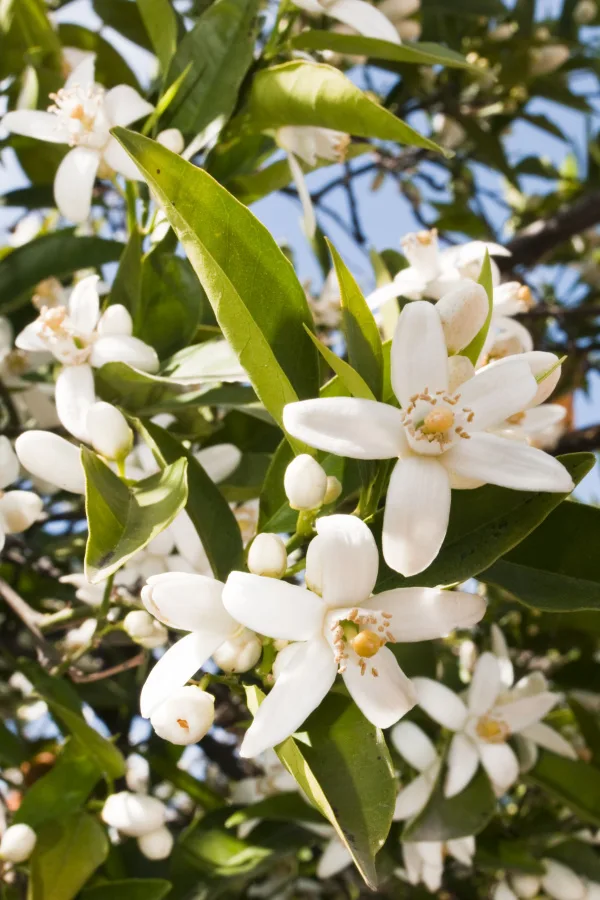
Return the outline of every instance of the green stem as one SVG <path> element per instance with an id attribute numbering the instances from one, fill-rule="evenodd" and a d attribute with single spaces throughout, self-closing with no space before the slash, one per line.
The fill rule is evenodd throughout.
<path id="1" fill-rule="evenodd" d="M 137 228 L 137 213 L 136 209 L 137 193 L 137 189 L 134 183 L 130 181 L 126 181 L 125 195 L 126 201 L 127 225 L 129 234 L 132 234 Z"/>
<path id="2" fill-rule="evenodd" d="M 112 573 L 107 580 L 101 605 L 100 605 L 98 617 L 100 619 L 105 619 L 108 613 L 110 606 L 110 602 L 113 584 L 116 573 Z"/>

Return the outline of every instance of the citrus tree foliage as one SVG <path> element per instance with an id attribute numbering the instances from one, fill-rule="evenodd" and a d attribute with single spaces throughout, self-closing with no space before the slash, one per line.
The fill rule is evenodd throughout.
<path id="1" fill-rule="evenodd" d="M 1 606 L 0 845 L 2 896 L 32 900 L 359 896 L 588 900 L 600 897 L 600 730 L 599 707 L 600 513 L 569 496 L 593 466 L 600 429 L 573 430 L 572 398 L 597 365 L 599 162 L 592 112 L 598 90 L 597 29 L 600 13 L 594 0 L 564 0 L 543 11 L 531 0 L 380 0 L 280 0 L 93 0 L 85 12 L 93 25 L 69 24 L 68 1 L 8 0 L 0 8 L 0 88 L 3 93 L 3 160 L 23 186 L 6 185 L 1 202 L 13 225 L 0 256 L 0 586 Z M 324 281 L 321 291 L 300 282 L 291 252 L 254 216 L 252 205 L 278 192 L 290 197 Z M 363 195 L 367 178 L 371 190 L 403 195 L 417 226 L 375 250 Z M 527 146 L 530 134 L 564 144 L 560 167 Z M 587 135 L 587 147 L 567 152 L 574 128 Z M 344 253 L 331 239 L 345 232 Z"/>

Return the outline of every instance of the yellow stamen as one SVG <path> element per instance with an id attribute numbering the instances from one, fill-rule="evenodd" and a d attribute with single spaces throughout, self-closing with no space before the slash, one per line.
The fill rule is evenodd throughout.
<path id="1" fill-rule="evenodd" d="M 525 412 L 519 412 L 507 418 L 508 423 L 517 425 L 520 424 L 525 417 Z"/>
<path id="2" fill-rule="evenodd" d="M 441 407 L 436 409 L 432 409 L 425 417 L 423 423 L 422 432 L 426 434 L 435 434 L 447 431 L 451 428 L 454 423 L 454 415 L 451 410 Z"/>
<path id="3" fill-rule="evenodd" d="M 495 719 L 488 716 L 484 716 L 479 719 L 476 727 L 476 731 L 479 737 L 489 743 L 504 743 L 510 734 L 510 730 L 507 724 L 501 720 Z"/>
<path id="4" fill-rule="evenodd" d="M 179 726 L 187 730 L 189 730 L 189 726 L 188 721 L 182 718 L 178 718 L 176 721 Z"/>
<path id="5" fill-rule="evenodd" d="M 368 630 L 363 630 L 356 635 L 350 642 L 353 649 L 359 657 L 368 658 L 374 657 L 380 649 L 383 643 L 381 637 L 372 631 Z"/>
<path id="6" fill-rule="evenodd" d="M 518 299 L 523 302 L 528 306 L 532 306 L 533 300 L 532 296 L 529 286 L 524 285 L 519 288 L 517 295 Z"/>

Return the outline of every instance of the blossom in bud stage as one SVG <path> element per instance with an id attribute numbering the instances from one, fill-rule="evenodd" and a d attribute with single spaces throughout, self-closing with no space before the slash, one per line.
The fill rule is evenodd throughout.
<path id="1" fill-rule="evenodd" d="M 394 821 L 401 821 L 411 818 L 423 809 L 430 796 L 441 766 L 441 761 L 430 738 L 414 723 L 407 721 L 403 721 L 394 726 L 390 736 L 393 745 L 400 755 L 414 768 L 419 772 L 418 776 L 401 788 L 397 796 L 394 814 Z"/>
<path id="2" fill-rule="evenodd" d="M 310 510 L 317 509 L 323 504 L 327 489 L 327 476 L 324 470 L 314 458 L 307 454 L 301 454 L 292 461 L 287 468 L 284 477 L 284 489 L 290 505 L 294 510 Z"/>
<path id="3" fill-rule="evenodd" d="M 459 352 L 463 349 L 474 339 L 485 323 L 488 315 L 489 305 L 487 294 L 482 286 L 473 281 L 463 280 L 443 295 L 436 305 L 436 309 L 440 317 L 448 351 L 451 355 Z"/>
<path id="4" fill-rule="evenodd" d="M 449 393 L 449 371 L 447 350 L 440 317 L 435 307 L 423 300 L 407 304 L 400 315 L 391 348 L 391 382 L 402 409 L 383 403 L 350 397 L 322 398 L 291 403 L 284 408 L 283 419 L 287 433 L 318 449 L 355 459 L 398 459 L 390 480 L 383 524 L 382 544 L 384 559 L 390 567 L 408 577 L 424 570 L 436 557 L 447 533 L 452 488 L 472 486 L 470 482 L 489 483 L 517 490 L 534 490 L 566 493 L 573 489 L 573 480 L 559 461 L 537 449 L 487 432 L 530 404 L 539 388 L 527 362 L 513 361 L 503 369 L 494 364 L 479 371 L 454 393 Z"/>
<path id="5" fill-rule="evenodd" d="M 492 320 L 481 355 L 481 361 L 502 358 L 513 354 L 527 352 L 533 350 L 533 340 L 528 330 L 518 321 L 513 317 L 530 309 L 534 302 L 530 289 L 518 282 L 509 282 L 494 287 Z"/>
<path id="6" fill-rule="evenodd" d="M 380 9 L 362 0 L 293 0 L 295 6 L 311 15 L 328 16 L 349 26 L 361 35 L 400 44 L 400 39 L 395 27 Z"/>
<path id="7" fill-rule="evenodd" d="M 61 437 L 50 432 L 33 430 L 22 434 L 15 440 L 15 450 L 21 464 L 31 475 L 48 482 L 63 490 L 78 494 L 85 494 L 85 477 L 78 447 Z"/>
<path id="8" fill-rule="evenodd" d="M 595 0 L 579 0 L 573 12 L 573 18 L 576 24 L 581 25 L 588 25 L 596 20 L 598 13 L 598 6 Z"/>
<path id="9" fill-rule="evenodd" d="M 327 478 L 325 495 L 323 501 L 323 505 L 327 505 L 336 501 L 340 496 L 342 492 L 342 484 L 336 476 L 328 476 Z"/>
<path id="10" fill-rule="evenodd" d="M 433 130 L 436 141 L 449 149 L 455 149 L 461 145 L 466 139 L 466 133 L 461 124 L 454 119 L 442 113 L 436 113 L 432 121 Z"/>
<path id="11" fill-rule="evenodd" d="M 112 127 L 129 125 L 152 112 L 154 107 L 146 101 L 129 85 L 120 85 L 108 91 L 95 83 L 95 56 L 91 53 L 70 74 L 61 90 L 49 96 L 52 102 L 47 111 L 33 110 L 20 110 L 7 113 L 1 121 L 9 132 L 53 143 L 67 144 L 72 148 L 59 165 L 54 182 L 54 197 L 59 210 L 66 218 L 78 223 L 86 220 L 90 212 L 94 182 L 97 175 L 104 177 L 115 172 L 129 179 L 140 179 L 140 172 L 130 158 L 110 132 Z"/>
<path id="12" fill-rule="evenodd" d="M 98 623 L 96 619 L 91 618 L 83 621 L 79 627 L 67 631 L 63 640 L 63 648 L 69 653 L 74 653 L 82 650 L 90 645 L 95 633 Z"/>
<path id="13" fill-rule="evenodd" d="M 91 444 L 94 450 L 109 460 L 122 460 L 129 454 L 133 445 L 133 433 L 124 416 L 116 407 L 103 401 L 98 401 L 89 408 L 86 415 L 86 430 Z"/>
<path id="14" fill-rule="evenodd" d="M 498 25 L 488 32 L 488 38 L 493 41 L 498 42 L 502 42 L 510 39 L 518 30 L 519 25 L 515 22 L 506 22 Z"/>
<path id="15" fill-rule="evenodd" d="M 493 900 L 532 900 L 542 893 L 553 900 L 600 900 L 600 884 L 586 880 L 578 875 L 564 864 L 549 858 L 541 860 L 545 870 L 544 875 L 511 875 L 508 880 L 500 882 L 496 887 L 493 893 Z"/>
<path id="16" fill-rule="evenodd" d="M 185 745 L 196 743 L 203 738 L 212 726 L 214 719 L 214 697 L 210 694 L 195 686 L 184 686 L 173 692 L 167 699 L 154 709 L 150 717 L 151 724 L 158 736 L 174 744 Z"/>
<path id="17" fill-rule="evenodd" d="M 4 488 L 15 482 L 19 476 L 19 460 L 9 440 L 6 436 L 2 435 L 0 438 L 0 488 Z"/>
<path id="18" fill-rule="evenodd" d="M 279 656 L 286 659 L 279 669 L 274 687 L 260 707 L 241 747 L 242 756 L 254 756 L 288 738 L 323 700 L 340 671 L 350 694 L 366 717 L 378 727 L 390 727 L 414 705 L 416 697 L 410 680 L 403 674 L 386 643 L 426 640 L 446 634 L 455 627 L 473 624 L 482 617 L 486 606 L 480 596 L 422 588 L 396 589 L 371 597 L 377 576 L 379 556 L 375 540 L 365 523 L 351 515 L 332 515 L 316 520 L 317 535 L 309 545 L 306 569 L 307 589 L 284 582 L 241 572 L 231 572 L 222 595 L 229 614 L 253 630 L 273 638 L 299 642 L 286 647 Z"/>
<path id="19" fill-rule="evenodd" d="M 262 653 L 262 644 L 256 633 L 244 628 L 241 632 L 223 643 L 213 654 L 213 660 L 225 673 L 241 673 L 251 670 L 258 662 Z"/>
<path id="20" fill-rule="evenodd" d="M 110 795 L 105 802 L 102 810 L 101 817 L 104 822 L 126 836 L 135 837 L 140 837 L 155 831 L 163 826 L 166 818 L 166 806 L 157 798 L 142 794 L 123 791 L 118 793 Z"/>
<path id="21" fill-rule="evenodd" d="M 142 854 L 147 858 L 151 860 L 162 860 L 168 858 L 173 848 L 174 840 L 172 835 L 168 828 L 164 826 L 141 836 L 137 840 L 138 846 Z"/>
<path id="22" fill-rule="evenodd" d="M 529 71 L 531 75 L 536 77 L 551 74 L 561 67 L 570 58 L 570 50 L 565 44 L 555 44 L 551 45 L 531 48 L 529 52 Z"/>
<path id="23" fill-rule="evenodd" d="M 423 882 L 431 893 L 436 893 L 440 890 L 442 881 L 445 855 L 449 855 L 465 866 L 471 867 L 475 849 L 475 840 L 474 836 L 470 836 L 444 842 L 403 842 L 402 847 L 404 863 L 409 883 L 415 885 Z"/>
<path id="24" fill-rule="evenodd" d="M 148 761 L 137 753 L 133 753 L 128 756 L 126 760 L 126 769 L 125 778 L 128 789 L 133 792 L 147 793 L 150 776 L 150 767 Z"/>
<path id="25" fill-rule="evenodd" d="M 6 436 L 0 436 L 0 550 L 4 547 L 6 534 L 20 533 L 28 529 L 41 515 L 43 508 L 43 502 L 35 493 L 28 491 L 15 490 L 4 493 L 2 489 L 15 481 L 19 474 L 19 460 Z"/>
<path id="26" fill-rule="evenodd" d="M 184 137 L 179 129 L 175 128 L 171 128 L 161 131 L 156 138 L 157 142 L 172 152 L 178 155 L 183 152 L 185 145 Z"/>
<path id="27" fill-rule="evenodd" d="M 10 826 L 4 833 L 0 841 L 0 859 L 17 864 L 24 862 L 29 858 L 34 849 L 37 840 L 37 836 L 34 830 L 28 824 L 20 823 Z"/>
<path id="28" fill-rule="evenodd" d="M 165 627 L 154 619 L 150 614 L 142 610 L 135 610 L 128 613 L 123 620 L 123 625 L 124 629 L 134 642 L 147 649 L 152 649 L 164 645 L 168 639 L 168 633 Z"/>
<path id="29" fill-rule="evenodd" d="M 255 574 L 279 578 L 283 577 L 287 568 L 287 554 L 284 542 L 277 534 L 262 533 L 257 535 L 250 547 L 247 562 L 249 571 Z"/>

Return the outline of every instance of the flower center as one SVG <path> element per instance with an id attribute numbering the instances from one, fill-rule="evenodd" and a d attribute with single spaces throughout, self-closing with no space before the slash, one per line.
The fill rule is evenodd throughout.
<path id="1" fill-rule="evenodd" d="M 431 411 L 425 416 L 421 430 L 425 434 L 437 434 L 448 431 L 454 424 L 454 413 L 446 407 L 440 407 Z"/>
<path id="2" fill-rule="evenodd" d="M 349 646 L 359 658 L 359 664 L 361 675 L 365 675 L 367 668 L 366 660 L 375 657 L 379 650 L 388 643 L 396 643 L 395 639 L 390 630 L 392 614 L 387 612 L 359 613 L 359 609 L 353 608 L 348 614 L 347 619 L 337 619 L 332 625 L 335 660 L 338 665 L 338 671 L 340 675 L 346 670 Z M 375 667 L 371 666 L 370 670 L 373 677 L 378 677 L 379 673 Z"/>
<path id="3" fill-rule="evenodd" d="M 403 421 L 411 447 L 415 452 L 428 454 L 440 453 L 449 448 L 456 438 L 470 439 L 470 435 L 465 426 L 473 421 L 474 413 L 470 408 L 457 406 L 460 400 L 460 393 L 452 395 L 442 390 L 431 395 L 427 387 L 422 393 L 412 396 L 406 409 L 402 411 Z"/>
<path id="4" fill-rule="evenodd" d="M 504 721 L 487 716 L 482 716 L 478 721 L 475 729 L 478 736 L 483 740 L 489 743 L 504 743 L 510 734 L 510 730 L 508 726 Z"/>
<path id="5" fill-rule="evenodd" d="M 40 312 L 40 317 L 43 328 L 49 331 L 56 333 L 64 329 L 63 328 L 67 314 L 66 307 L 60 306 L 51 308 L 44 306 Z"/>
<path id="6" fill-rule="evenodd" d="M 359 632 L 350 642 L 350 644 L 359 657 L 370 658 L 376 655 L 382 645 L 382 641 L 379 635 L 372 631 L 366 629 Z"/>
<path id="7" fill-rule="evenodd" d="M 49 96 L 54 103 L 48 107 L 48 111 L 55 114 L 69 133 L 69 142 L 70 146 L 89 143 L 89 139 L 97 127 L 97 118 L 104 105 L 104 89 L 95 85 L 88 85 L 84 87 L 77 85 L 71 88 L 63 88 Z"/>

